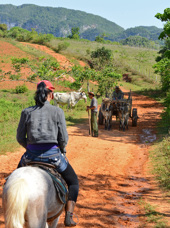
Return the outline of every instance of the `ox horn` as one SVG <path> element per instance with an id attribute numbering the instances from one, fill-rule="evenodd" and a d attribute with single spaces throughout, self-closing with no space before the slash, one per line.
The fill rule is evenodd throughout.
<path id="1" fill-rule="evenodd" d="M 82 86 L 78 91 L 79 93 L 82 89 Z"/>

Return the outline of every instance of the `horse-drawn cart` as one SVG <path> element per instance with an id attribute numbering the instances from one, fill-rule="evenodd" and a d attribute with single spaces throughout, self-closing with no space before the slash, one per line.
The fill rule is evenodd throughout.
<path id="1" fill-rule="evenodd" d="M 132 120 L 132 126 L 137 126 L 137 121 L 138 117 L 137 113 L 137 109 L 135 108 L 132 109 L 132 101 L 131 90 L 128 94 L 128 98 L 126 99 L 121 99 L 113 100 L 109 97 L 104 98 L 102 99 L 102 103 L 99 112 L 98 121 L 99 125 L 103 125 L 104 122 L 105 124 L 105 129 L 109 130 L 111 129 L 112 121 L 112 116 L 115 116 L 117 121 L 118 118 L 119 120 L 119 129 L 125 130 L 126 127 L 128 130 L 128 126 L 129 116 Z"/>

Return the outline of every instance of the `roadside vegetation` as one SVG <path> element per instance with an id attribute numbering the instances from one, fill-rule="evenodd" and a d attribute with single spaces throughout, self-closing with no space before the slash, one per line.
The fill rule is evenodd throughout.
<path id="1" fill-rule="evenodd" d="M 153 169 L 152 171 L 158 182 L 162 190 L 163 194 L 165 198 L 170 196 L 170 25 L 170 8 L 165 9 L 163 14 L 158 13 L 155 17 L 165 22 L 163 31 L 158 38 L 165 41 L 165 45 L 161 49 L 156 59 L 156 63 L 153 67 L 155 70 L 155 72 L 160 74 L 161 83 L 161 87 L 159 89 L 155 89 L 140 91 L 143 93 L 154 98 L 154 99 L 159 100 L 162 102 L 165 108 L 161 116 L 162 118 L 157 127 L 158 135 L 158 140 L 155 142 L 150 151 L 150 158 L 153 165 Z M 154 228 L 164 228 L 168 227 L 166 219 L 164 214 L 158 212 L 157 206 L 153 207 L 150 203 L 146 203 L 143 199 L 140 202 L 141 207 L 143 208 L 145 213 L 144 216 L 146 220 L 146 227 L 150 224 L 154 224 Z"/>
<path id="2" fill-rule="evenodd" d="M 160 34 L 159 39 L 161 39 L 165 40 L 165 44 L 159 52 L 159 56 L 156 59 L 157 63 L 154 66 L 155 72 L 160 74 L 161 78 L 161 87 L 162 97 L 164 97 L 164 111 L 162 114 L 162 119 L 159 124 L 158 127 L 158 131 L 160 136 L 159 139 L 161 139 L 159 143 L 154 147 L 154 151 L 151 152 L 151 156 L 154 164 L 156 176 L 162 186 L 168 191 L 168 192 L 170 196 L 170 183 L 169 179 L 170 175 L 170 136 L 169 138 L 170 130 L 170 25 L 170 8 L 166 8 L 168 9 L 165 9 L 163 14 L 157 13 L 156 17 L 162 21 L 165 22 L 163 32 Z"/>
<path id="3" fill-rule="evenodd" d="M 144 218 L 145 216 L 145 221 L 146 221 L 144 225 L 143 223 L 141 227 L 140 225 L 139 228 L 143 228 L 148 227 L 148 224 L 155 224 L 151 227 L 158 228 L 167 228 L 167 222 L 164 218 L 165 215 L 162 213 L 158 212 L 156 207 L 153 206 L 141 199 L 139 202 L 139 204 L 143 209 L 144 213 L 145 211 Z"/>

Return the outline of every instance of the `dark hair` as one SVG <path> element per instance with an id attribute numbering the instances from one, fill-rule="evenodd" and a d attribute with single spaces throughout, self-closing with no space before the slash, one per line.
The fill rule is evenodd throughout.
<path id="1" fill-rule="evenodd" d="M 45 84 L 46 83 L 42 82 L 40 83 L 39 83 L 37 87 L 37 91 L 35 93 L 34 99 L 36 103 L 36 105 L 41 106 L 43 106 L 45 102 L 47 99 L 48 94 L 53 91 L 50 91 L 52 90 L 47 89 Z"/>

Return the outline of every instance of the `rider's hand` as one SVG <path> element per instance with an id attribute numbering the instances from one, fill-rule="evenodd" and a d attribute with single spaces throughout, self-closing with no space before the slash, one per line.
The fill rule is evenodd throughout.
<path id="1" fill-rule="evenodd" d="M 60 148 L 61 153 L 65 155 L 66 153 L 66 149 L 65 148 L 61 149 L 63 148 Z"/>

